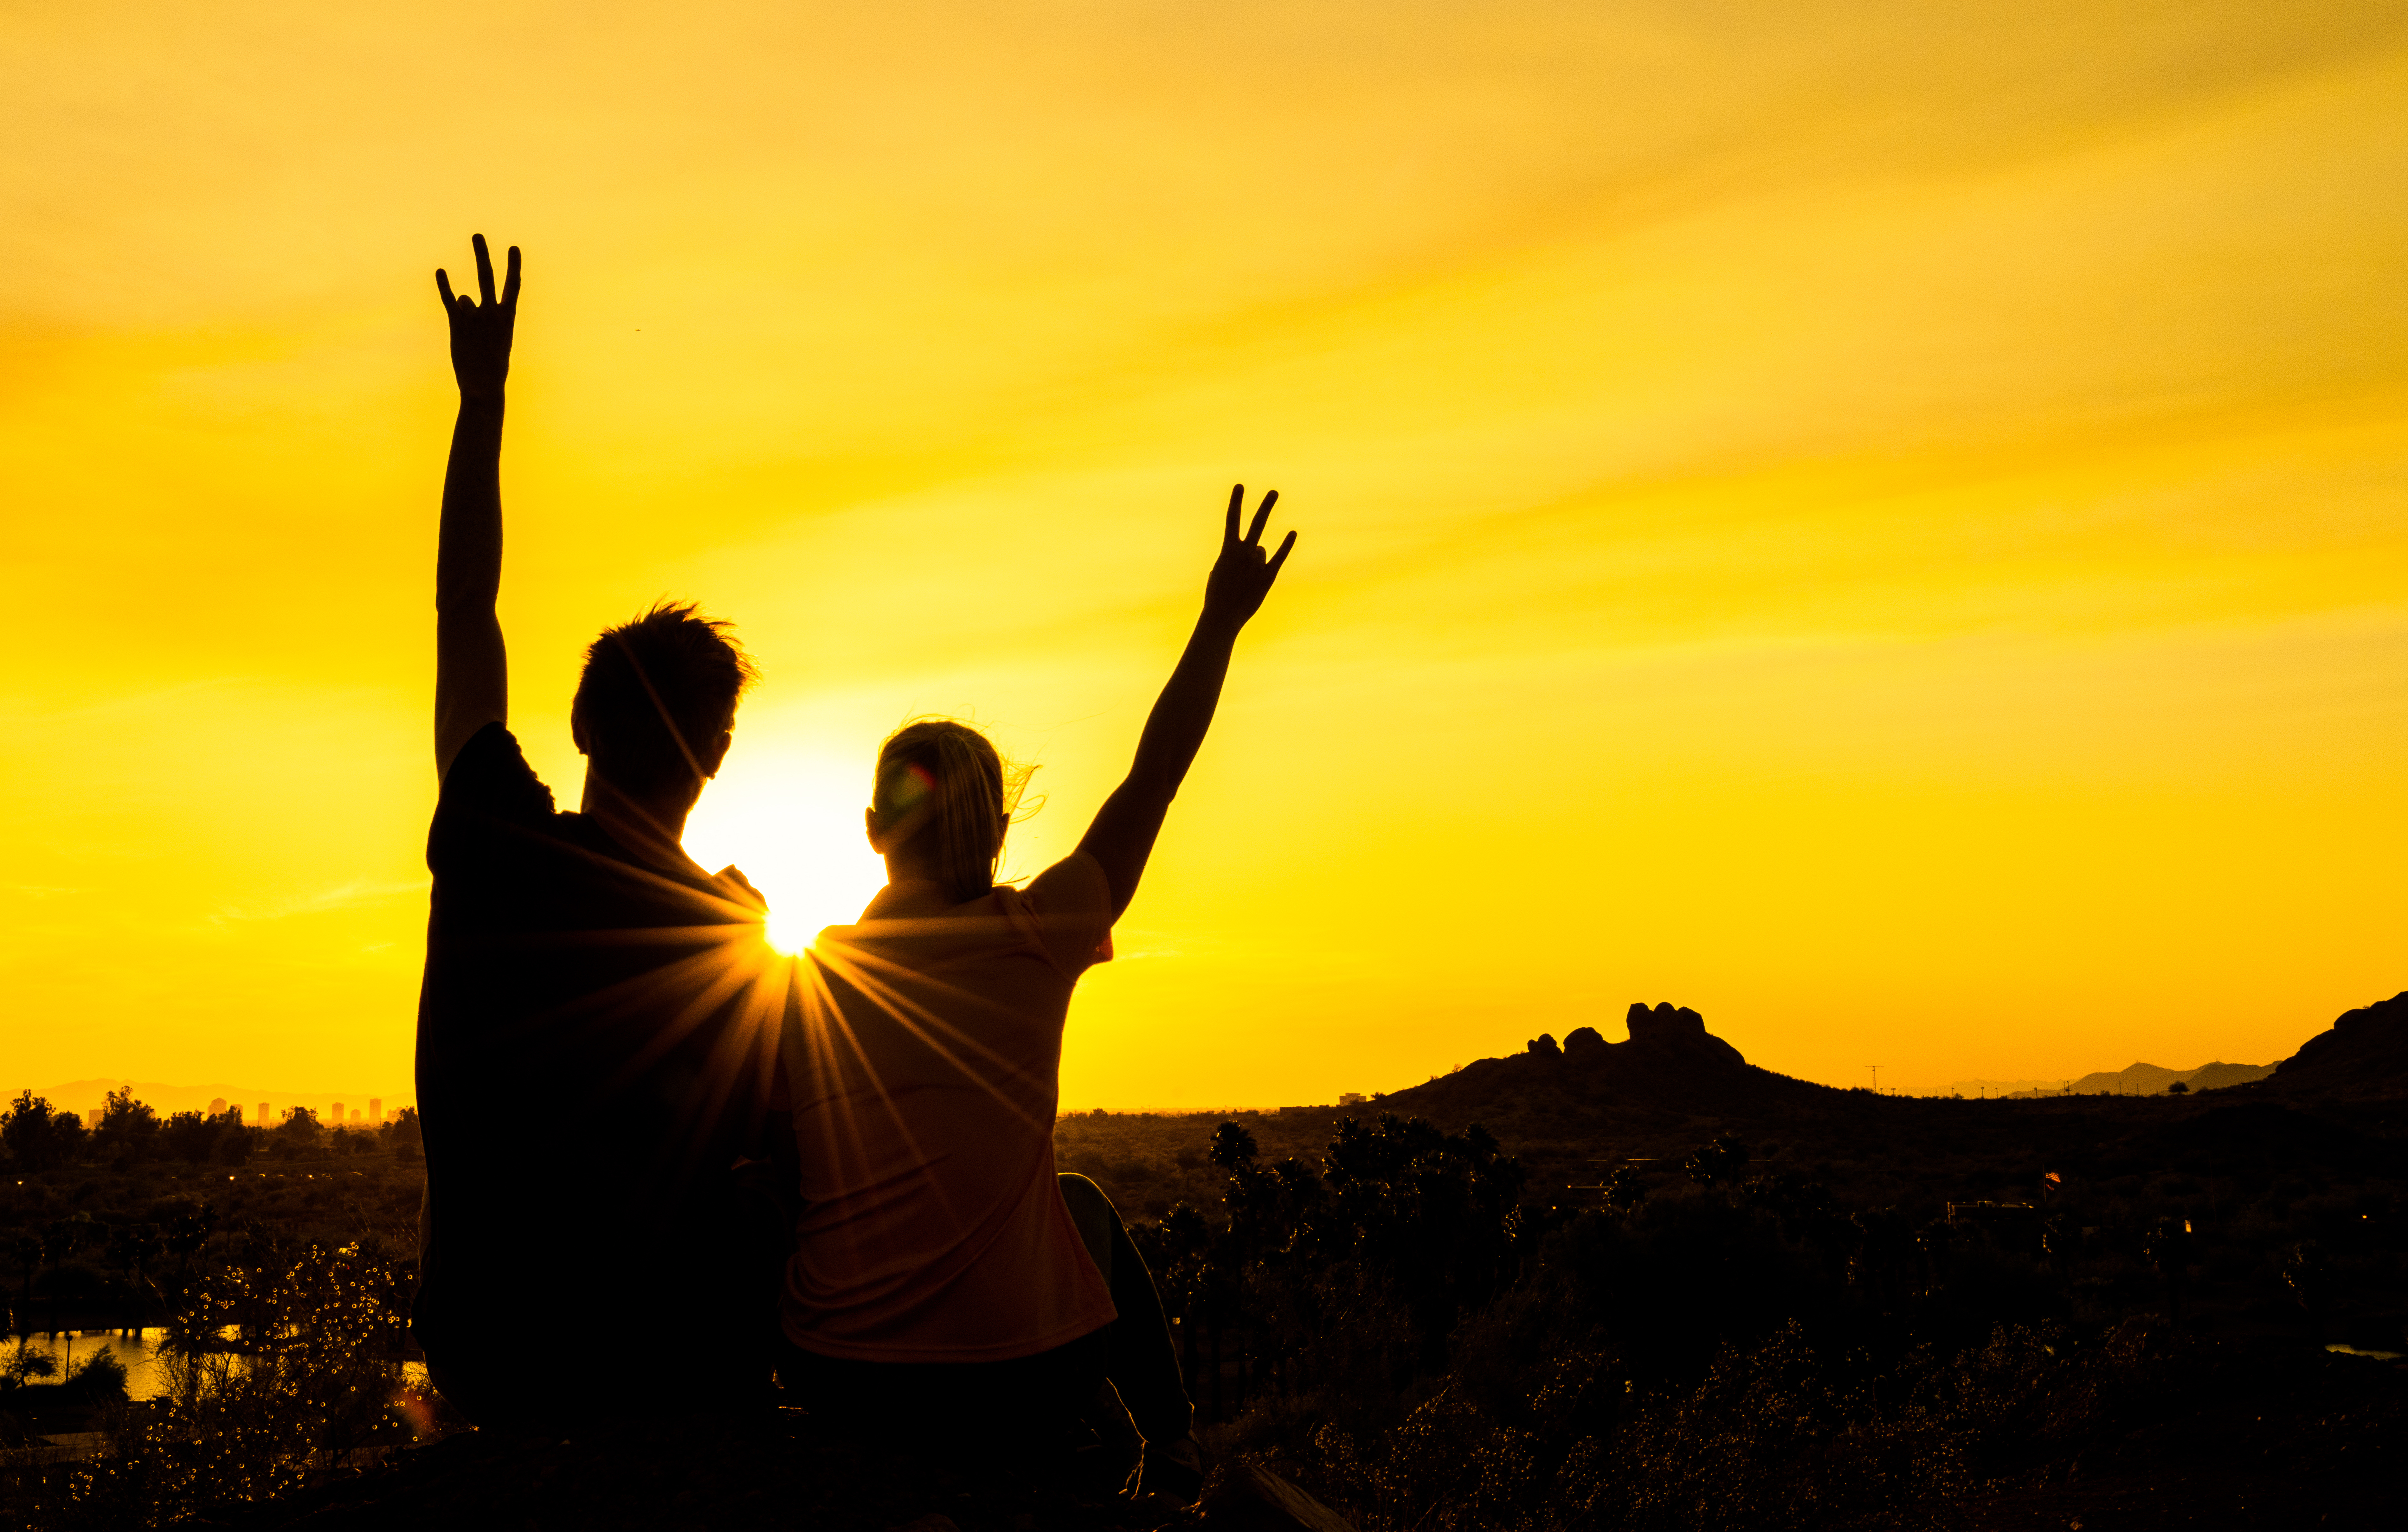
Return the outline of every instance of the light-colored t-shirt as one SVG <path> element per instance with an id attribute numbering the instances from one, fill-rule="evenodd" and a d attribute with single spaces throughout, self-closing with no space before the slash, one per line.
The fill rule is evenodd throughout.
<path id="1" fill-rule="evenodd" d="M 1088 965 L 1109 957 L 1110 888 L 1093 857 L 1077 852 L 1021 890 L 1003 887 L 959 906 L 936 883 L 890 884 L 854 924 L 824 930 L 799 977 L 801 1023 L 784 1049 L 805 1200 L 781 1303 L 784 1332 L 801 1349 L 836 1357 L 891 1362 L 986 1362 L 1036 1354 L 1095 1331 L 1116 1317 L 1106 1284 L 1085 1250 L 1057 1187 L 1053 1143 L 1063 1027 L 1073 986 Z"/>

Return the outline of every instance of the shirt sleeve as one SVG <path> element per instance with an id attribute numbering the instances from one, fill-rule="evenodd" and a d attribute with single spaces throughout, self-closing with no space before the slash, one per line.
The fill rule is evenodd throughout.
<path id="1" fill-rule="evenodd" d="M 438 874 L 449 871 L 505 827 L 543 823 L 554 814 L 553 796 L 531 769 L 515 737 L 499 722 L 481 728 L 455 755 L 443 779 L 428 843 L 429 869 Z"/>
<path id="2" fill-rule="evenodd" d="M 1040 873 L 1020 896 L 1024 908 L 1034 917 L 1039 936 L 1049 956 L 1065 973 L 1074 977 L 1092 965 L 1111 959 L 1111 928 L 1113 919 L 1109 884 L 1099 865 L 1085 852 L 1078 851 Z"/>

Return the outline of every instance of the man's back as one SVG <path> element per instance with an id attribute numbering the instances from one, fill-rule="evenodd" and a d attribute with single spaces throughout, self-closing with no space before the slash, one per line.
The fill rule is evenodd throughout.
<path id="1" fill-rule="evenodd" d="M 499 454 L 522 263 L 514 246 L 499 288 L 482 236 L 474 238 L 479 298 L 456 294 L 437 271 L 461 397 L 444 483 L 437 572 L 436 763 L 443 783 L 427 850 L 435 888 L 419 1032 L 418 1085 L 428 1171 L 421 1280 L 412 1323 L 438 1387 L 478 1423 L 545 1425 L 598 1408 L 625 1385 L 711 1395 L 762 1383 L 770 1298 L 783 1232 L 767 1208 L 748 1209 L 730 1182 L 731 1159 L 754 1140 L 786 998 L 786 966 L 765 947 L 761 901 L 738 874 L 706 875 L 679 846 L 688 813 L 728 753 L 738 701 L 755 672 L 723 623 L 667 601 L 601 635 L 588 650 L 569 723 L 588 766 L 580 813 L 559 814 L 508 729 L 508 657 L 495 606 L 502 566 Z M 715 1339 L 701 1353 L 652 1342 L 661 1327 Z"/>
<path id="2" fill-rule="evenodd" d="M 763 942 L 761 901 L 738 878 L 640 864 L 587 815 L 558 813 L 506 727 L 491 723 L 460 751 L 446 775 L 427 849 L 436 881 L 419 1029 L 418 1081 L 429 1176 L 416 1330 L 433 1360 L 514 1352 L 549 1372 L 621 1374 L 651 1322 L 742 1324 L 743 1228 L 730 1226 L 726 1167 L 755 1138 L 769 1082 L 765 1067 L 785 1000 L 787 966 Z"/>

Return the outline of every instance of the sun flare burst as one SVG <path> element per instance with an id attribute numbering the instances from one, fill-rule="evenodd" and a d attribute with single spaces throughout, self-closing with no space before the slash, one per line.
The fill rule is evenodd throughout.
<path id="1" fill-rule="evenodd" d="M 689 823 L 685 841 L 690 855 L 711 871 L 734 864 L 768 901 L 767 939 L 777 951 L 791 954 L 805 951 L 824 926 L 853 922 L 884 881 L 884 863 L 867 847 L 862 823 L 868 763 L 853 767 L 829 758 L 769 745 L 735 759 L 705 794 Z"/>

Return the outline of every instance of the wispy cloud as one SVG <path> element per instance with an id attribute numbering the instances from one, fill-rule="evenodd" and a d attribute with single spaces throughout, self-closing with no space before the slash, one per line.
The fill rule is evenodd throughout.
<path id="1" fill-rule="evenodd" d="M 357 880 L 315 892 L 294 894 L 250 904 L 222 906 L 209 917 L 212 924 L 244 922 L 272 921 L 380 901 L 407 894 L 423 894 L 429 885 L 426 880 L 390 881 Z"/>

